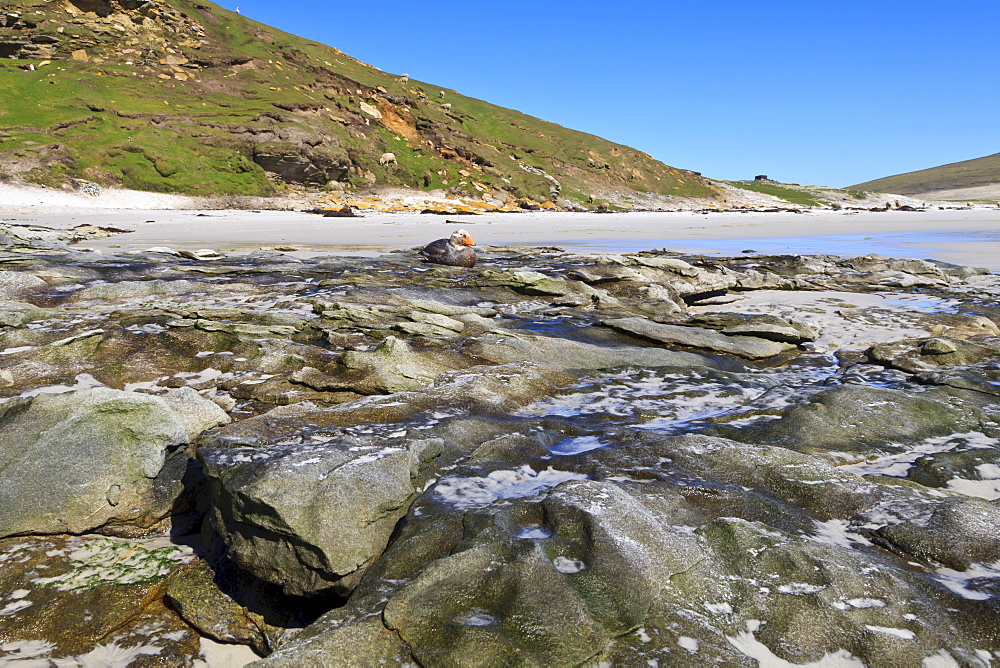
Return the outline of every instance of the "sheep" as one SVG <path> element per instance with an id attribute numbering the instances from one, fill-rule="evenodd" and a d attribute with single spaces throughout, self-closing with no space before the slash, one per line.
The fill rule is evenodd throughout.
<path id="1" fill-rule="evenodd" d="M 397 80 L 398 83 L 403 84 L 407 84 L 409 80 L 409 75 L 407 74 L 402 74 Z"/>
<path id="2" fill-rule="evenodd" d="M 441 105 L 441 108 L 446 111 L 451 111 L 452 105 L 451 103 L 445 103 Z"/>
<path id="3" fill-rule="evenodd" d="M 444 98 L 445 96 L 445 92 L 442 90 L 440 90 L 438 96 L 439 94 L 439 98 Z"/>
<path id="4" fill-rule="evenodd" d="M 390 164 L 398 164 L 396 157 L 393 152 L 386 152 L 381 155 L 378 160 L 379 165 L 384 166 Z"/>

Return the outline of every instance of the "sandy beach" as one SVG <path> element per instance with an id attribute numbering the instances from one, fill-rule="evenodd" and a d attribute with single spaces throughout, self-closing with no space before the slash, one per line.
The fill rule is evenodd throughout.
<path id="1" fill-rule="evenodd" d="M 0 186 L 0 221 L 17 225 L 38 225 L 62 230 L 85 224 L 129 230 L 126 234 L 85 242 L 85 246 L 102 250 L 143 250 L 157 245 L 190 250 L 209 248 L 220 251 L 241 251 L 278 247 L 293 249 L 300 255 L 329 254 L 374 255 L 396 249 L 413 247 L 448 235 L 458 227 L 468 230 L 480 246 L 517 244 L 528 245 L 554 245 L 587 252 L 630 252 L 650 248 L 669 248 L 684 252 L 731 254 L 752 250 L 763 253 L 827 253 L 843 255 L 879 254 L 900 257 L 932 258 L 1000 271 L 1000 209 L 983 207 L 968 209 L 930 209 L 926 211 L 848 212 L 821 210 L 801 213 L 711 212 L 642 212 L 610 214 L 542 212 L 439 216 L 434 215 L 366 213 L 357 218 L 327 218 L 298 211 L 198 210 L 198 200 L 161 194 L 108 191 L 96 198 L 61 192 Z"/>

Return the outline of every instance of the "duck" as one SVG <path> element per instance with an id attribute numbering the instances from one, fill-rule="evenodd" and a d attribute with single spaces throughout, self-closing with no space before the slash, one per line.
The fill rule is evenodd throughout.
<path id="1" fill-rule="evenodd" d="M 449 239 L 439 239 L 427 244 L 419 253 L 428 262 L 450 266 L 473 267 L 476 262 L 476 253 L 469 247 L 476 245 L 467 231 L 460 229 L 452 234 Z"/>

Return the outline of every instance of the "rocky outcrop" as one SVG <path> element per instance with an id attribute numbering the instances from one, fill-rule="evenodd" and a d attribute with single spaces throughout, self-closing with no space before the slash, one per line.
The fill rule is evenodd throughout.
<path id="1" fill-rule="evenodd" d="M 723 334 L 701 328 L 658 323 L 642 318 L 606 319 L 602 324 L 617 330 L 644 338 L 665 343 L 737 355 L 749 359 L 761 359 L 775 356 L 792 349 L 791 345 L 761 337 Z"/>
<path id="2" fill-rule="evenodd" d="M 995 648 L 1000 472 L 997 277 L 935 263 L 824 256 L 703 258 L 658 252 L 588 258 L 550 249 L 492 249 L 480 269 L 426 268 L 412 251 L 371 258 L 296 259 L 277 252 L 182 255 L 161 248 L 126 257 L 77 252 L 58 234 L 18 227 L 0 250 L 7 291 L 0 316 L 0 528 L 0 662 L 191 664 L 204 648 L 208 662 L 273 666 L 413 664 L 718 664 L 847 662 L 974 665 Z M 210 656 L 215 641 L 245 652 L 229 660 Z M 924 285 L 917 294 L 886 288 L 887 271 L 901 284 Z"/>
<path id="3" fill-rule="evenodd" d="M 325 184 L 331 181 L 340 181 L 347 175 L 350 164 L 345 154 L 330 150 L 325 150 L 298 148 L 292 145 L 264 145 L 256 148 L 253 154 L 253 161 L 267 172 L 275 174 L 287 182 L 297 183 Z"/>

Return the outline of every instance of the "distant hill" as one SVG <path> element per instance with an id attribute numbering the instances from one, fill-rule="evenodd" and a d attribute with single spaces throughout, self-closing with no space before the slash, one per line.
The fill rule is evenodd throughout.
<path id="1" fill-rule="evenodd" d="M 75 179 L 142 190 L 194 194 L 266 195 L 295 184 L 342 189 L 401 186 L 510 203 L 525 199 L 592 205 L 601 194 L 613 191 L 719 198 L 719 190 L 693 172 L 670 167 L 637 150 L 541 120 L 402 75 L 388 74 L 328 46 L 276 30 L 202 0 L 0 0 L 0 176 L 56 186 Z"/>
<path id="2" fill-rule="evenodd" d="M 918 196 L 933 199 L 976 199 L 980 198 L 993 199 L 1000 197 L 1000 153 L 983 157 L 888 177 L 850 186 L 851 190 L 877 191 Z"/>

